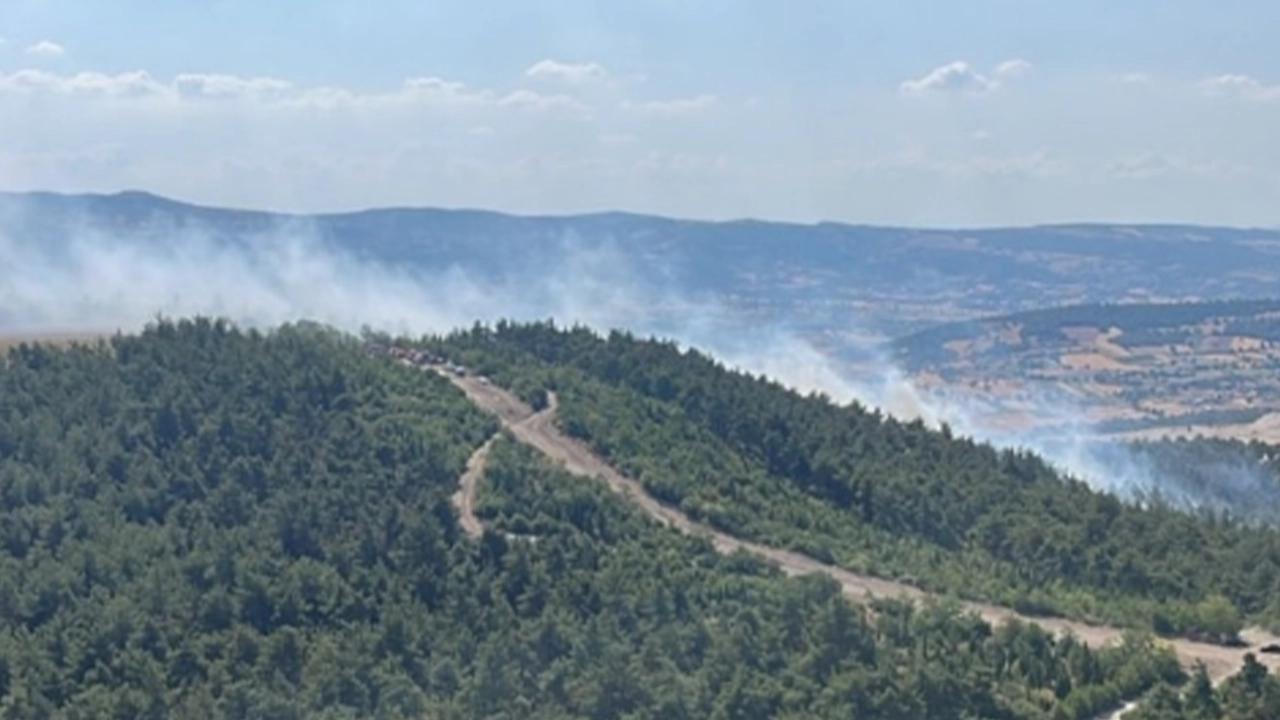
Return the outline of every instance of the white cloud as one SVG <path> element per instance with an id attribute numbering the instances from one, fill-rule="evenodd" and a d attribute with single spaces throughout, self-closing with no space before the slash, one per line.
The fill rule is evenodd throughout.
<path id="1" fill-rule="evenodd" d="M 361 108 L 380 109 L 412 107 L 450 108 L 454 109 L 494 107 L 497 103 L 495 92 L 485 89 L 473 89 L 463 83 L 432 76 L 408 77 L 396 91 L 381 93 L 358 93 L 344 88 L 324 86 L 302 89 L 292 88 L 279 94 L 276 100 L 284 106 L 332 110 L 340 108 Z"/>
<path id="2" fill-rule="evenodd" d="M 640 102 L 624 101 L 621 105 L 624 110 L 629 110 L 645 114 L 663 117 L 675 117 L 696 115 L 714 108 L 719 102 L 718 96 L 707 94 L 701 94 L 693 97 L 646 101 Z"/>
<path id="3" fill-rule="evenodd" d="M 60 45 L 49 40 L 42 40 L 25 48 L 25 53 L 29 55 L 46 58 L 56 58 L 65 55 L 65 49 Z"/>
<path id="4" fill-rule="evenodd" d="M 1266 84 L 1251 76 L 1240 74 L 1224 74 L 1201 81 L 1201 86 L 1209 95 L 1238 97 L 1250 100 L 1263 101 L 1280 100 L 1280 84 Z"/>
<path id="5" fill-rule="evenodd" d="M 146 71 L 125 72 L 113 75 L 94 72 L 84 72 L 71 75 L 61 75 L 33 69 L 23 69 L 7 75 L 0 75 L 0 92 L 13 92 L 22 93 L 45 92 L 62 95 L 88 95 L 118 97 L 139 97 L 151 95 L 166 95 L 170 93 L 169 87 L 155 81 Z"/>
<path id="6" fill-rule="evenodd" d="M 1001 63 L 995 68 L 995 75 L 1000 78 L 1014 79 L 1022 77 L 1031 72 L 1033 66 L 1030 62 L 1020 58 L 1014 58 Z"/>
<path id="7" fill-rule="evenodd" d="M 184 96 L 221 97 L 270 97 L 279 96 L 293 88 L 290 82 L 267 77 L 256 77 L 248 78 L 225 74 L 201 74 L 189 73 L 176 76 L 173 85 L 177 92 Z"/>
<path id="8" fill-rule="evenodd" d="M 936 68 L 919 78 L 907 80 L 900 84 L 899 89 L 902 94 L 916 96 L 942 92 L 963 92 L 977 94 L 988 92 L 995 87 L 995 82 L 972 68 L 966 61 L 956 61 Z"/>
<path id="9" fill-rule="evenodd" d="M 465 84 L 460 82 L 446 80 L 435 76 L 424 76 L 405 79 L 403 85 L 404 89 L 416 93 L 441 96 L 457 97 L 465 95 L 467 91 Z"/>
<path id="10" fill-rule="evenodd" d="M 595 62 L 577 63 L 565 63 L 550 59 L 544 59 L 529 67 L 525 72 L 526 76 L 533 79 L 562 82 L 572 84 L 581 84 L 602 81 L 608 77 L 608 72 L 603 66 Z"/>
<path id="11" fill-rule="evenodd" d="M 294 209 L 340 209 L 383 204 L 486 205 L 524 212 L 570 211 L 617 207 L 675 215 L 727 217 L 749 214 L 807 220 L 831 217 L 861 221 L 976 224 L 1066 219 L 1177 218 L 1275 225 L 1277 155 L 1269 112 L 1280 104 L 1238 101 L 1240 112 L 1223 113 L 1224 97 L 1206 101 L 1194 75 L 1178 92 L 1151 92 L 1117 82 L 1125 66 L 1070 80 L 1037 64 L 1028 75 L 1022 63 L 965 63 L 959 70 L 983 78 L 967 91 L 883 103 L 898 88 L 851 90 L 817 106 L 802 94 L 760 89 L 737 97 L 681 92 L 655 80 L 643 91 L 619 72 L 600 85 L 545 84 L 525 77 L 522 66 L 503 81 L 472 85 L 428 74 L 375 86 L 308 84 L 291 78 L 192 72 L 183 75 L 60 71 L 28 57 L 27 69 L 0 70 L 0 188 L 112 189 L 137 186 L 206 202 Z M 1211 184 L 1210 174 L 1161 163 L 1196 148 L 1188 163 L 1210 156 L 1252 169 L 1252 176 L 1222 171 L 1227 181 Z M 1237 78 L 1212 82 L 1205 88 L 1265 98 L 1267 83 Z M 928 152 L 887 159 L 885 153 L 915 143 Z M 955 87 L 953 79 L 920 81 L 921 88 Z M 1151 125 L 1144 117 L 1183 117 L 1187 122 Z M 1061 92 L 1020 92 L 1033 82 Z M 9 44 L 20 61 L 26 41 Z"/>
<path id="12" fill-rule="evenodd" d="M 126 98 L 154 96 L 167 98 L 177 103 L 221 103 L 252 102 L 270 107 L 332 111 L 343 109 L 379 111 L 429 109 L 482 112 L 509 110 L 586 113 L 591 109 L 586 104 L 568 95 L 540 93 L 529 89 L 517 89 L 501 95 L 492 90 L 471 88 L 463 83 L 432 76 L 407 78 L 399 88 L 387 92 L 359 93 L 345 88 L 324 86 L 300 88 L 287 81 L 269 77 L 245 77 L 227 74 L 179 74 L 167 83 L 158 82 L 143 70 L 111 75 L 93 72 L 61 74 L 31 68 L 0 75 L 0 93 L 45 94 L 64 96 Z"/>
<path id="13" fill-rule="evenodd" d="M 470 89 L 462 83 L 434 77 L 416 77 L 405 80 L 399 89 L 386 93 L 357 93 L 347 89 L 326 86 L 300 88 L 287 81 L 269 77 L 245 77 L 228 74 L 209 74 L 187 73 L 177 75 L 168 83 L 159 82 L 143 70 L 113 74 L 90 72 L 63 74 L 28 68 L 0 75 L 0 93 L 42 93 L 62 95 L 126 97 L 162 96 L 181 101 L 209 101 L 232 102 L 239 100 L 251 100 L 288 107 L 331 109 L 342 107 L 386 107 L 395 105 L 496 107 L 503 104 L 547 107 L 582 106 L 563 96 L 542 96 L 532 92 L 514 93 L 502 102 L 492 91 Z"/>
<path id="14" fill-rule="evenodd" d="M 972 95 L 981 95 L 995 91 L 1007 82 L 1023 77 L 1032 70 L 1032 64 L 1026 60 L 1014 58 L 1003 62 L 996 66 L 990 75 L 981 72 L 965 61 L 959 60 L 937 67 L 920 77 L 903 81 L 899 86 L 899 92 L 904 95 L 917 96 L 945 93 L 960 93 Z"/>

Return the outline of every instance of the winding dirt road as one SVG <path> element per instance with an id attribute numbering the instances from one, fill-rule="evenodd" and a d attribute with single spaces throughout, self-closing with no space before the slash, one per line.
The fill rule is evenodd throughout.
<path id="1" fill-rule="evenodd" d="M 676 508 L 656 500 L 637 481 L 618 472 L 582 442 L 565 434 L 554 424 L 557 400 L 553 393 L 548 394 L 548 407 L 536 413 L 518 398 L 482 378 L 457 374 L 435 365 L 432 369 L 452 381 L 473 403 L 498 417 L 504 426 L 518 441 L 532 447 L 576 475 L 604 480 L 610 488 L 665 525 L 685 533 L 708 538 L 719 553 L 728 554 L 740 550 L 762 557 L 790 576 L 823 573 L 838 582 L 847 596 L 859 602 L 880 598 L 923 600 L 930 595 L 917 587 L 845 570 L 802 554 L 740 539 L 694 520 Z M 1252 627 L 1242 635 L 1247 647 L 1231 647 L 1182 639 L 1160 640 L 1172 648 L 1182 664 L 1190 669 L 1202 662 L 1215 684 L 1234 674 L 1243 664 L 1244 654 L 1251 652 L 1274 672 L 1280 669 L 1280 657 L 1255 652 L 1258 646 L 1280 641 L 1277 637 Z M 1058 618 L 1030 617 L 1001 606 L 967 601 L 964 606 L 995 626 L 1013 620 L 1034 624 L 1059 635 L 1070 633 L 1094 648 L 1121 641 L 1124 629 Z M 484 531 L 473 513 L 475 488 L 493 440 L 475 452 L 462 478 L 456 502 L 462 511 L 463 529 L 473 538 Z"/>
<path id="2" fill-rule="evenodd" d="M 484 474 L 488 455 L 499 435 L 494 435 L 471 455 L 467 462 L 465 470 L 459 481 L 459 488 L 451 497 L 451 501 L 459 515 L 459 524 L 464 533 L 473 540 L 479 539 L 484 533 L 484 525 L 475 513 L 475 501 L 478 483 Z"/>

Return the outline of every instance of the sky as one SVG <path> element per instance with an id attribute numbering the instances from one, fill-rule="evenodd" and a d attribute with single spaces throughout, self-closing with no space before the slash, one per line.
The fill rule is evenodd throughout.
<path id="1" fill-rule="evenodd" d="M 191 0 L 5 0 L 0 3 L 0 189 L 111 192 L 135 188 L 199 203 L 305 212 L 396 206 L 474 207 L 537 214 L 624 210 L 703 219 L 755 218 L 929 226 L 1011 225 L 1072 221 L 1179 222 L 1280 227 L 1280 4 L 1269 0 L 1077 0 L 759 2 L 748 0 L 517 3 Z"/>

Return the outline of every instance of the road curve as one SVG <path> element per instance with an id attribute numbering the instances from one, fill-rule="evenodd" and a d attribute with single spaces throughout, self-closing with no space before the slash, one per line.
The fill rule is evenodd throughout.
<path id="1" fill-rule="evenodd" d="M 483 476 L 488 456 L 498 435 L 494 435 L 472 454 L 468 460 L 464 472 L 460 478 L 458 490 L 451 496 L 451 501 L 459 515 L 459 525 L 466 536 L 473 540 L 479 539 L 484 534 L 484 526 L 475 513 L 475 500 L 478 483 Z"/>
<path id="2" fill-rule="evenodd" d="M 512 394 L 479 377 L 460 374 L 435 365 L 431 367 L 461 389 L 473 403 L 496 416 L 517 440 L 532 447 L 576 475 L 599 479 L 660 523 L 688 534 L 706 537 L 721 554 L 743 551 L 762 557 L 790 576 L 823 573 L 838 582 L 847 596 L 860 603 L 879 598 L 921 600 L 930 596 L 918 587 L 877 577 L 855 573 L 796 552 L 738 538 L 694 520 L 681 511 L 656 499 L 637 481 L 618 472 L 581 441 L 565 434 L 553 423 L 558 403 L 554 393 L 548 393 L 548 407 L 536 413 Z M 1243 664 L 1244 656 L 1260 645 L 1278 642 L 1279 638 L 1253 627 L 1242 635 L 1247 647 L 1230 647 L 1184 639 L 1162 639 L 1176 654 L 1180 662 L 1190 669 L 1202 663 L 1215 684 L 1234 674 Z M 1095 648 L 1120 641 L 1125 629 L 1064 619 L 1026 616 L 1006 607 L 968 601 L 962 605 L 995 626 L 1013 620 L 1037 625 L 1060 636 L 1069 633 Z M 459 491 L 463 507 L 473 508 L 475 484 L 482 472 L 491 439 L 470 460 Z M 1280 657 L 1256 653 L 1256 658 L 1274 672 L 1280 669 Z M 480 524 L 470 512 L 471 527 L 463 526 L 469 536 Z"/>

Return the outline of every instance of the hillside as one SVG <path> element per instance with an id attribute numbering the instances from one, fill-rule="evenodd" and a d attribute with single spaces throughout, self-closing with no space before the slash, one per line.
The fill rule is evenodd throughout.
<path id="1" fill-rule="evenodd" d="M 143 335 L 65 349 L 19 345 L 0 364 L 0 623 L 0 707 L 7 717 L 436 717 L 631 718 L 774 717 L 1085 718 L 1159 683 L 1182 681 L 1171 654 L 1137 637 L 1100 649 L 1017 622 L 994 627 L 954 606 L 881 601 L 870 609 L 845 602 L 836 583 L 819 575 L 792 579 L 745 553 L 722 557 L 708 541 L 667 530 L 598 484 L 573 478 L 505 435 L 488 445 L 499 425 L 443 378 L 392 363 L 347 337 L 307 325 L 261 334 L 203 320 L 156 324 Z M 624 412 L 676 418 L 689 439 L 669 447 L 671 457 L 696 462 L 698 452 L 723 453 L 728 466 L 780 461 L 685 403 L 692 395 L 656 384 L 650 400 L 605 380 L 588 381 L 585 348 L 607 366 L 670 369 L 669 345 L 593 340 L 530 328 L 527 340 L 484 334 L 453 337 L 447 349 L 491 366 L 539 405 L 554 378 L 566 427 L 601 444 L 592 415 Z M 745 382 L 768 404 L 815 421 L 837 410 L 687 357 L 708 408 L 738 395 Z M 477 505 L 486 530 L 472 540 L 450 501 L 470 456 L 489 446 Z M 1264 712 L 1276 682 L 1246 666 L 1244 674 L 1204 693 L 1215 702 Z M 917 427 L 881 432 L 860 424 L 869 448 L 898 435 L 906 458 L 944 448 L 949 463 L 973 448 Z M 641 474 L 648 486 L 710 497 L 727 487 L 692 462 L 685 470 Z M 1235 541 L 1266 547 L 1273 535 L 1185 520 L 1179 528 L 1202 533 L 1208 547 L 1227 554 Z M 785 510 L 803 496 L 841 525 L 879 527 L 798 485 L 771 503 Z M 1191 576 L 1217 573 L 1226 586 L 1270 588 L 1275 576 L 1261 564 L 1246 573 L 1229 562 Z M 787 434 L 798 460 L 816 449 L 779 415 L 753 407 L 754 420 Z M 753 535 L 754 509 L 730 492 L 720 502 Z M 609 454 L 629 468 L 654 462 L 617 443 Z M 1171 601 L 1202 602 L 1201 586 L 1161 589 Z M 523 347 L 566 354 L 559 362 L 515 360 Z M 1121 516 L 1169 523 L 1165 515 L 1118 508 Z M 868 529 L 912 544 L 913 529 Z M 1232 591 L 1233 600 L 1252 613 L 1250 590 Z M 740 482 L 745 498 L 765 487 Z"/>
<path id="2" fill-rule="evenodd" d="M 881 603 L 873 614 L 842 599 L 835 583 L 816 577 L 789 579 L 748 556 L 719 557 L 706 542 L 664 530 L 597 485 L 570 478 L 523 448 L 501 439 L 489 455 L 480 509 L 493 531 L 473 540 L 462 531 L 449 499 L 469 457 L 498 427 L 445 380 L 368 356 L 354 340 L 306 325 L 247 334 L 216 322 L 158 324 L 141 336 L 67 349 L 19 345 L 0 363 L 0 624 L 0 710 L 12 718 L 186 717 L 337 718 L 371 717 L 696 718 L 708 717 L 1031 718 L 1087 717 L 1157 682 L 1180 679 L 1171 655 L 1140 639 L 1096 650 L 1018 623 L 996 629 L 951 607 Z"/>
<path id="3" fill-rule="evenodd" d="M 562 426 L 643 483 L 656 496 L 715 526 L 745 537 L 793 548 L 845 567 L 887 577 L 904 577 L 924 587 L 1034 610 L 1143 626 L 1166 632 L 1218 632 L 1205 614 L 1222 594 L 1240 613 L 1270 622 L 1280 619 L 1280 533 L 1195 516 L 1164 507 L 1138 508 L 1063 477 L 1033 454 L 990 447 L 852 405 L 839 406 L 820 396 L 803 397 L 765 379 L 729 372 L 704 355 L 618 333 L 603 338 L 583 329 L 565 331 L 546 324 L 498 324 L 432 342 L 431 348 L 522 392 L 536 407 L 542 387 L 556 389 Z"/>
<path id="4" fill-rule="evenodd" d="M 894 342 L 896 356 L 922 386 L 949 391 L 968 391 L 995 404 L 1016 405 L 1020 399 L 1058 395 L 1078 407 L 1079 414 L 1094 421 L 1100 430 L 1112 433 L 1148 430 L 1145 436 L 1217 434 L 1249 440 L 1280 441 L 1273 418 L 1280 416 L 1280 300 L 1254 300 L 1163 304 L 1089 305 L 1053 308 L 933 327 Z"/>
<path id="5" fill-rule="evenodd" d="M 1268 296 L 1280 282 L 1280 231 L 1182 226 L 1073 225 L 965 230 L 936 230 L 819 223 L 811 225 L 757 221 L 703 222 L 621 213 L 558 217 L 522 217 L 482 211 L 398 208 L 339 214 L 300 216 L 195 206 L 137 192 L 108 195 L 0 194 L 0 234 L 35 242 L 46 253 L 68 252 L 82 238 L 145 250 L 207 241 L 233 248 L 261 247 L 280 237 L 305 237 L 364 261 L 424 273 L 459 272 L 484 285 L 528 286 L 530 278 L 561 278 L 564 284 L 583 279 L 564 276 L 592 256 L 617 274 L 611 281 L 641 288 L 648 301 L 636 321 L 651 329 L 675 328 L 688 321 L 689 303 L 697 303 L 701 314 L 724 313 L 738 328 L 770 323 L 786 327 L 838 355 L 858 350 L 868 334 L 895 337 L 950 319 L 960 320 L 1068 303 Z"/>

